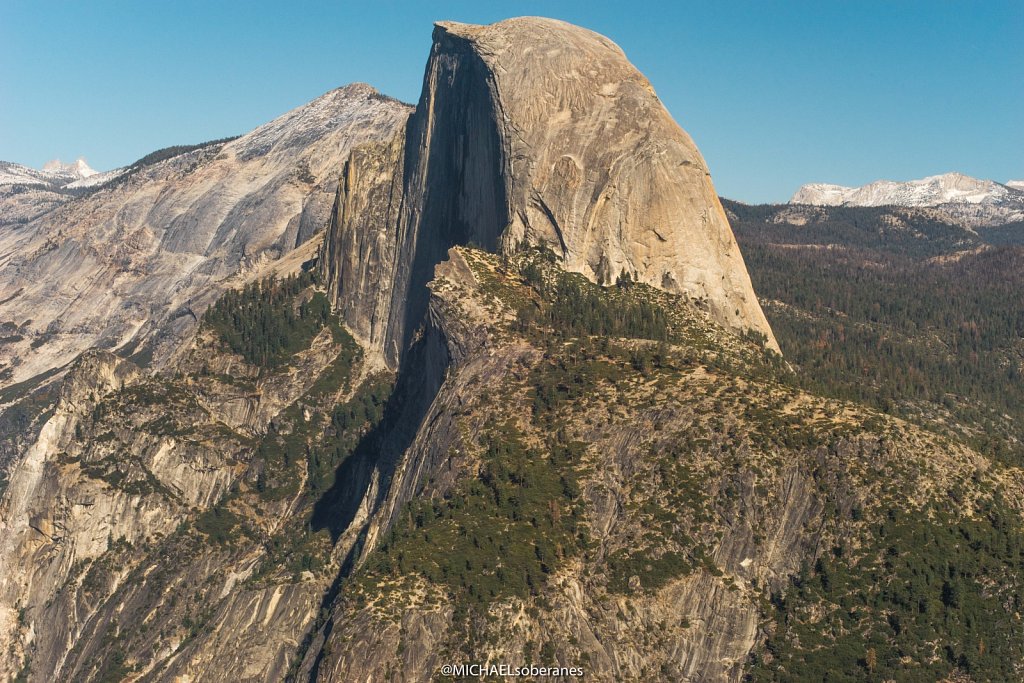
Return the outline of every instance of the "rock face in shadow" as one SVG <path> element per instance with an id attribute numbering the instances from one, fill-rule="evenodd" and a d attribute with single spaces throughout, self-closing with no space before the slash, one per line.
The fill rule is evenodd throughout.
<path id="1" fill-rule="evenodd" d="M 411 344 L 413 334 L 426 313 L 429 283 L 435 265 L 444 259 L 450 246 L 474 243 L 493 251 L 499 248 L 508 220 L 502 142 L 494 121 L 494 112 L 486 84 L 488 73 L 486 66 L 470 47 L 441 40 L 435 32 L 435 43 L 427 67 L 421 99 L 404 132 L 385 144 L 368 144 L 355 150 L 346 163 L 322 263 L 334 299 L 352 330 L 393 368 Z"/>
<path id="2" fill-rule="evenodd" d="M 332 295 L 353 328 L 393 367 L 400 360 L 427 308 L 426 282 L 451 245 L 472 244 L 507 254 L 524 245 L 547 247 L 562 259 L 563 267 L 606 285 L 623 276 L 706 302 L 717 321 L 735 332 L 750 330 L 766 335 L 770 348 L 778 347 L 756 299 L 746 269 L 704 161 L 691 139 L 672 119 L 645 78 L 610 40 L 587 30 L 554 20 L 521 17 L 482 27 L 443 21 L 437 25 L 420 101 L 403 137 L 355 151 L 347 163 L 325 252 L 327 276 L 338 281 Z M 369 283 L 382 283 L 372 295 L 367 296 Z"/>

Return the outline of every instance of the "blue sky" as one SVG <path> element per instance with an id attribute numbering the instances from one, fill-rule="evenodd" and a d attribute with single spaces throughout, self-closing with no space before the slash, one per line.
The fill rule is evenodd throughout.
<path id="1" fill-rule="evenodd" d="M 37 0 L 1 0 L 0 15 L 0 158 L 39 167 L 50 158 L 84 158 L 101 170 L 129 163 L 154 149 L 242 133 L 337 86 L 360 80 L 408 102 L 418 97 L 434 19 L 484 23 L 526 14 L 561 18 L 609 35 L 650 79 L 666 105 L 703 151 L 720 194 L 750 202 L 785 200 L 801 183 L 815 181 L 859 184 L 880 178 L 903 180 L 954 170 L 1000 181 L 1024 177 L 1024 2 L 909 1 L 729 2 L 400 2 L 385 0 L 349 2 L 113 1 L 41 2 Z"/>

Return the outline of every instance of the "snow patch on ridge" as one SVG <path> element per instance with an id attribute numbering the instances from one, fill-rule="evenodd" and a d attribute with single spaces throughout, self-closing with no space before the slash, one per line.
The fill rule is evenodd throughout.
<path id="1" fill-rule="evenodd" d="M 64 163 L 57 159 L 48 162 L 39 170 L 15 163 L 0 161 L 0 186 L 9 185 L 40 186 L 50 189 L 69 187 L 88 187 L 101 184 L 121 174 L 122 169 L 101 173 L 91 168 L 82 157 L 71 163 Z"/>

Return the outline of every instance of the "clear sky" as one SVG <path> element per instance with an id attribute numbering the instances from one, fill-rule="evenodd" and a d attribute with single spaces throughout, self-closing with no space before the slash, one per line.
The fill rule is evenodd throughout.
<path id="1" fill-rule="evenodd" d="M 434 19 L 487 23 L 516 15 L 551 15 L 611 36 L 650 79 L 666 106 L 702 149 L 720 194 L 749 202 L 783 201 L 803 182 L 819 181 L 855 185 L 881 178 L 905 180 L 953 170 L 1002 181 L 1024 177 L 1024 1 L 908 1 L 728 2 L 724 0 L 693 2 L 488 2 L 442 2 L 381 0 L 286 2 L 206 0 L 76 1 L 0 0 L 0 158 L 37 167 L 49 159 L 85 157 L 99 171 L 126 164 L 157 148 L 242 133 L 337 86 L 361 80 L 405 101 L 417 100 Z"/>

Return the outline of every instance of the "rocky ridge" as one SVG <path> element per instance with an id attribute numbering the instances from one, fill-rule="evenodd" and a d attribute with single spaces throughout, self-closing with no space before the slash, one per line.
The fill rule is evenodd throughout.
<path id="1" fill-rule="evenodd" d="M 194 329 L 196 318 L 230 278 L 253 271 L 301 246 L 326 228 L 342 163 L 352 146 L 389 136 L 404 123 L 409 108 L 360 83 L 331 92 L 231 142 L 207 146 L 135 169 L 86 195 L 52 207 L 27 222 L 0 230 L 0 299 L 3 303 L 3 321 L 18 331 L 6 337 L 0 349 L 0 378 L 4 387 L 64 366 L 87 348 L 136 351 L 161 347 L 153 357 L 161 360 Z"/>

